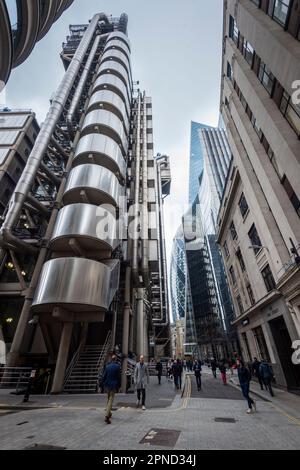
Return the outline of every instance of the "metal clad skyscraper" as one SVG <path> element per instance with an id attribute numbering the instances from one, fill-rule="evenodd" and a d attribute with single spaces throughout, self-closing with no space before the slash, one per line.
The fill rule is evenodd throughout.
<path id="1" fill-rule="evenodd" d="M 119 344 L 124 357 L 122 378 L 126 379 L 128 355 L 165 356 L 170 355 L 170 335 L 166 259 L 162 202 L 170 191 L 170 175 L 169 156 L 154 157 L 152 100 L 133 82 L 131 64 L 131 45 L 127 35 L 127 14 L 115 19 L 99 12 L 88 24 L 72 25 L 61 55 L 66 72 L 51 102 L 50 108 L 11 200 L 4 214 L 0 235 L 0 301 L 9 315 L 12 344 L 7 343 L 5 330 L 4 337 L 8 350 L 8 364 L 14 366 L 34 361 L 53 370 L 52 392 L 93 392 L 108 352 Z M 7 262 L 10 253 L 13 259 Z"/>

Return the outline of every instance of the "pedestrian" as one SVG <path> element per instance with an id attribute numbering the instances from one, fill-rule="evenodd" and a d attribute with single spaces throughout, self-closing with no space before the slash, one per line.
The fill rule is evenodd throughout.
<path id="1" fill-rule="evenodd" d="M 274 397 L 274 395 L 271 382 L 273 378 L 274 378 L 273 373 L 267 361 L 263 359 L 260 365 L 259 370 L 260 375 L 264 385 L 265 385 L 266 390 L 268 390 L 271 396 Z"/>
<path id="2" fill-rule="evenodd" d="M 216 380 L 217 377 L 217 363 L 215 359 L 213 358 L 211 362 L 211 367 L 213 375 Z"/>
<path id="3" fill-rule="evenodd" d="M 201 389 L 201 376 L 202 366 L 200 361 L 196 360 L 193 368 L 196 379 L 198 391 L 202 390 Z"/>
<path id="4" fill-rule="evenodd" d="M 223 360 L 220 365 L 219 368 L 221 375 L 222 380 L 224 385 L 227 385 L 226 367 L 225 361 Z"/>
<path id="5" fill-rule="evenodd" d="M 118 393 L 121 387 L 121 369 L 117 361 L 117 356 L 113 355 L 111 359 L 111 363 L 106 366 L 104 373 L 102 377 L 102 385 L 107 394 L 107 404 L 106 408 L 105 421 L 107 424 L 111 424 L 112 410 L 113 403 L 114 399 L 116 393 Z"/>
<path id="6" fill-rule="evenodd" d="M 258 380 L 259 384 L 260 384 L 261 390 L 264 390 L 262 377 L 261 378 L 260 369 L 261 362 L 255 357 L 252 366 L 253 375 L 255 375 Z"/>
<path id="7" fill-rule="evenodd" d="M 177 359 L 177 361 L 173 363 L 172 373 L 174 378 L 174 382 L 175 388 L 180 389 L 181 391 L 182 385 L 182 375 L 183 369 L 181 363 L 179 359 Z"/>
<path id="8" fill-rule="evenodd" d="M 134 382 L 136 387 L 137 393 L 137 407 L 141 406 L 140 405 L 141 399 L 142 397 L 142 410 L 145 411 L 146 409 L 145 405 L 146 397 L 146 388 L 148 383 L 149 385 L 149 373 L 148 368 L 144 361 L 144 357 L 142 354 L 140 357 L 140 361 L 136 364 L 134 376 Z"/>
<path id="9" fill-rule="evenodd" d="M 255 401 L 251 398 L 249 394 L 250 392 L 250 387 L 251 375 L 249 371 L 245 366 L 243 361 L 239 360 L 237 364 L 238 364 L 238 375 L 240 384 L 244 398 L 247 400 L 248 406 L 247 414 L 251 414 L 253 409 L 253 407 L 256 412 L 256 405 Z"/>
<path id="10" fill-rule="evenodd" d="M 160 360 L 159 359 L 156 365 L 156 368 L 158 380 L 158 384 L 161 385 L 161 379 L 163 371 L 163 366 Z"/>
<path id="11" fill-rule="evenodd" d="M 184 371 L 187 371 L 187 361 L 185 360 L 183 360 L 183 367 Z"/>

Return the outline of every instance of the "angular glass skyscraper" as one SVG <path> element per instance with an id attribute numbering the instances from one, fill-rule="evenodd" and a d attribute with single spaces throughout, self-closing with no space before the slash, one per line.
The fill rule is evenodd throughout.
<path id="1" fill-rule="evenodd" d="M 174 284 L 178 289 L 172 289 L 172 297 L 173 305 L 183 304 L 183 293 L 177 286 L 184 284 L 185 305 L 186 325 L 185 340 L 186 344 L 193 342 L 194 337 L 199 346 L 202 358 L 214 356 L 220 359 L 226 355 L 230 355 L 230 350 L 236 349 L 236 345 L 231 342 L 231 320 L 233 316 L 232 304 L 227 284 L 226 276 L 221 256 L 216 240 L 216 221 L 231 161 L 231 154 L 224 129 L 217 129 L 193 122 L 191 133 L 190 178 L 189 198 L 190 209 L 183 219 L 183 225 L 176 234 L 183 234 L 184 243 L 179 244 L 184 253 L 180 253 L 180 261 L 185 263 L 184 269 L 178 270 L 178 264 L 174 257 L 178 256 L 178 251 L 173 250 L 172 268 L 176 268 L 171 277 L 178 279 Z M 178 240 L 174 240 L 174 247 L 178 246 Z M 182 273 L 185 273 L 185 284 L 182 279 Z"/>
<path id="2" fill-rule="evenodd" d="M 198 192 L 199 188 L 199 178 L 203 170 L 204 166 L 204 162 L 203 149 L 199 137 L 199 131 L 202 129 L 208 129 L 209 127 L 203 124 L 192 121 L 191 124 L 190 149 L 190 158 L 189 165 L 190 163 L 189 176 L 189 204 L 193 204 Z"/>

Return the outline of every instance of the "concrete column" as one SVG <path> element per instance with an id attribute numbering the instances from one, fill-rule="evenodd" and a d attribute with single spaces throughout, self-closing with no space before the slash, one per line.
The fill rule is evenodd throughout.
<path id="1" fill-rule="evenodd" d="M 146 317 L 144 319 L 144 323 L 143 342 L 144 346 L 143 347 L 144 351 L 143 353 L 145 358 L 145 362 L 148 362 L 149 360 L 149 347 L 148 328 L 148 321 Z"/>
<path id="2" fill-rule="evenodd" d="M 144 324 L 145 320 L 144 315 L 144 289 L 138 289 L 137 292 L 137 297 L 136 302 L 137 310 L 136 315 L 137 313 L 137 345 L 136 343 L 137 356 L 144 355 Z"/>
<path id="3" fill-rule="evenodd" d="M 125 357 L 123 361 L 122 368 L 122 392 L 126 394 L 126 384 L 127 380 L 126 376 L 127 364 L 127 359 L 129 350 L 128 345 L 129 345 L 130 319 L 130 306 L 126 306 L 124 310 L 123 334 L 122 349 L 122 351 Z"/>
<path id="4" fill-rule="evenodd" d="M 68 356 L 72 334 L 73 328 L 73 323 L 69 322 L 65 322 L 63 325 L 63 329 L 61 337 L 58 355 L 57 359 L 55 373 L 51 393 L 54 394 L 59 394 L 62 390 L 65 374 Z"/>

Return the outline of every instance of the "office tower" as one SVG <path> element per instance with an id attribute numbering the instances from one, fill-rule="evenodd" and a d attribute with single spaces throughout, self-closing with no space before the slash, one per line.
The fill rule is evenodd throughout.
<path id="1" fill-rule="evenodd" d="M 0 216 L 4 212 L 10 199 L 12 194 L 25 166 L 28 156 L 33 146 L 39 131 L 39 127 L 35 118 L 35 114 L 29 110 L 17 110 L 13 111 L 6 108 L 0 111 Z"/>
<path id="2" fill-rule="evenodd" d="M 51 393 L 68 392 L 92 392 L 96 390 L 97 378 L 109 353 L 117 344 L 123 356 L 123 379 L 128 366 L 127 357 L 142 354 L 148 359 L 150 354 L 169 355 L 170 339 L 166 262 L 163 219 L 163 200 L 170 192 L 170 174 L 169 157 L 160 155 L 154 158 L 153 139 L 153 118 L 151 98 L 138 88 L 132 78 L 130 57 L 131 47 L 127 34 L 127 15 L 123 14 L 118 18 L 108 17 L 101 13 L 94 16 L 89 24 L 72 25 L 61 55 L 66 71 L 58 90 L 52 98 L 50 108 L 6 212 L 0 232 L 0 241 L 5 257 L 10 253 L 14 253 L 14 262 L 8 266 L 3 262 L 1 276 L 6 276 L 8 270 L 14 271 L 16 280 L 0 289 L 2 306 L 13 312 L 11 326 L 14 330 L 14 336 L 8 356 L 8 364 L 13 366 L 38 364 L 52 369 Z"/>
<path id="3" fill-rule="evenodd" d="M 25 61 L 32 51 L 36 43 L 44 37 L 52 25 L 73 2 L 73 0 L 33 0 L 29 1 L 13 0 L 0 0 L 0 92 L 8 80 L 12 68 L 16 67 Z"/>
<path id="4" fill-rule="evenodd" d="M 202 357 L 210 357 L 214 356 L 219 359 L 230 356 L 238 347 L 235 335 L 231 325 L 233 314 L 232 304 L 228 288 L 226 276 L 220 252 L 216 242 L 216 226 L 218 213 L 231 160 L 231 154 L 226 135 L 224 130 L 205 126 L 201 124 L 198 128 L 198 143 L 195 145 L 195 135 L 191 146 L 198 149 L 197 153 L 200 158 L 202 169 L 199 175 L 197 191 L 190 209 L 183 219 L 183 224 L 176 234 L 172 256 L 171 277 L 173 282 L 172 299 L 175 311 L 183 311 L 186 316 L 186 352 L 192 353 L 197 343 Z M 183 310 L 177 306 L 184 306 Z"/>
<path id="5" fill-rule="evenodd" d="M 191 123 L 190 146 L 189 172 L 189 205 L 193 204 L 198 193 L 199 185 L 199 178 L 203 170 L 204 161 L 203 156 L 201 143 L 199 137 L 199 131 L 203 128 L 208 128 L 210 127 L 203 124 L 192 121 Z"/>
<path id="6" fill-rule="evenodd" d="M 245 361 L 250 362 L 255 357 L 267 360 L 273 369 L 277 384 L 291 390 L 300 390 L 300 367 L 293 362 L 293 343 L 300 336 L 299 284 L 300 202 L 300 168 L 299 155 L 300 115 L 298 85 L 300 70 L 300 53 L 298 2 L 286 1 L 230 1 L 224 2 L 224 28 L 223 69 L 221 95 L 221 109 L 233 155 L 233 160 L 225 190 L 218 222 L 218 240 L 222 247 L 236 313 L 236 323 Z"/>

